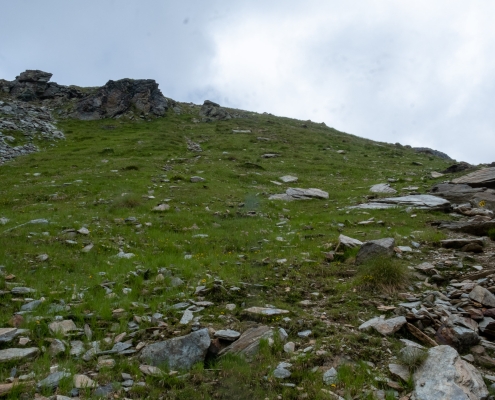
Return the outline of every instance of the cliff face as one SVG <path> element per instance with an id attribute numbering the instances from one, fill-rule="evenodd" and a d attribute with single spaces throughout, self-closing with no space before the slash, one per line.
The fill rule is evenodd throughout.
<path id="1" fill-rule="evenodd" d="M 29 102 L 42 102 L 53 107 L 57 112 L 58 116 L 87 120 L 91 120 L 107 118 L 115 118 L 130 112 L 144 116 L 163 116 L 173 101 L 164 97 L 155 80 L 145 79 L 134 80 L 132 79 L 110 80 L 103 87 L 86 89 L 69 86 L 64 86 L 50 81 L 53 74 L 38 70 L 26 70 L 13 81 L 0 80 L 0 89 L 14 99 Z"/>

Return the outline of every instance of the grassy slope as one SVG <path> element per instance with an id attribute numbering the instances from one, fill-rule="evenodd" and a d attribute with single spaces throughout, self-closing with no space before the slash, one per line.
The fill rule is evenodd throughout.
<path id="1" fill-rule="evenodd" d="M 296 362 L 292 379 L 302 390 L 281 387 L 273 378 L 263 379 L 284 356 L 280 346 L 265 348 L 251 364 L 238 359 L 224 359 L 207 370 L 195 369 L 189 379 L 152 381 L 151 399 L 167 388 L 166 398 L 230 398 L 274 398 L 276 393 L 290 399 L 307 392 L 310 398 L 327 398 L 320 392 L 321 372 L 310 372 L 313 366 L 329 365 L 341 354 L 355 361 L 362 359 L 380 364 L 385 348 L 378 337 L 358 334 L 349 327 L 378 312 L 366 302 L 367 294 L 356 290 L 356 280 L 341 272 L 355 267 L 340 262 L 326 263 L 321 252 L 333 248 L 340 232 L 362 240 L 393 236 L 399 244 L 409 245 L 408 235 L 418 230 L 417 241 L 435 236 L 425 222 L 437 218 L 434 214 L 418 211 L 416 219 L 399 210 L 346 211 L 343 207 L 361 202 L 372 184 L 398 178 L 395 188 L 417 185 L 423 193 L 434 183 L 428 172 L 447 168 L 449 162 L 384 143 L 377 144 L 309 121 L 305 129 L 298 120 L 249 113 L 249 118 L 211 123 L 192 124 L 191 117 L 197 117 L 198 107 L 183 105 L 184 115 L 169 113 L 167 117 L 150 121 L 61 121 L 59 125 L 68 140 L 45 146 L 40 152 L 0 166 L 0 215 L 11 221 L 0 229 L 0 264 L 16 276 L 14 282 L 37 289 L 47 300 L 36 315 L 45 315 L 49 304 L 62 300 L 73 305 L 67 313 L 80 325 L 90 321 L 99 340 L 112 330 L 125 331 L 131 318 L 112 319 L 112 309 L 121 308 L 141 316 L 160 311 L 168 317 L 165 338 L 190 331 L 177 325 L 180 316 L 165 307 L 192 296 L 198 284 L 211 285 L 214 279 L 224 279 L 224 287 L 238 286 L 243 289 L 236 294 L 215 293 L 206 297 L 217 305 L 201 313 L 203 326 L 246 328 L 250 321 L 240 312 L 243 307 L 270 304 L 291 310 L 292 322 L 271 321 L 274 326 L 284 326 L 295 341 L 299 330 L 313 329 L 317 348 L 328 350 L 327 355 L 309 356 Z M 300 177 L 295 187 L 317 187 L 330 193 L 329 201 L 276 202 L 267 200 L 268 194 L 280 193 L 290 185 L 277 186 L 270 182 L 287 173 Z M 116 369 L 102 372 L 97 380 L 102 384 L 115 378 L 117 372 L 136 372 L 138 362 L 121 358 Z M 156 270 L 164 266 L 186 282 L 184 286 L 159 290 L 169 282 L 155 282 Z M 22 304 L 3 296 L 0 326 L 4 326 Z M 43 345 L 48 320 L 27 322 L 37 344 Z M 74 371 L 94 370 L 94 365 L 74 361 L 67 356 L 57 361 Z M 46 355 L 26 367 L 46 375 L 50 360 Z M 126 276 L 139 267 L 152 270 L 151 281 Z M 107 280 L 115 282 L 116 297 L 110 299 L 98 285 Z M 6 233 L 2 231 L 36 218 L 48 218 L 50 225 L 24 225 Z M 86 226 L 91 232 L 89 236 L 68 237 L 63 231 Z M 186 138 L 202 143 L 203 153 L 187 152 Z M 150 209 L 169 198 L 170 212 L 154 213 Z M 128 261 L 114 258 L 120 248 L 137 256 Z M 384 221 L 383 225 L 355 225 L 371 217 Z M 297 303 L 307 298 L 318 303 L 308 310 Z M 342 383 L 342 389 L 359 393 L 362 388 Z M 146 303 L 151 309 L 132 309 L 132 302 Z M 204 176 L 205 183 L 189 183 L 190 176 Z M 11 369 L 0 365 L 0 380 L 7 377 Z M 263 153 L 281 153 L 281 158 L 261 159 Z M 137 218 L 141 228 L 123 221 L 129 216 Z M 232 129 L 252 129 L 252 134 L 232 134 Z M 81 248 L 91 242 L 96 246 L 88 253 L 80 253 Z M 235 312 L 225 311 L 225 303 L 237 303 Z M 50 256 L 46 262 L 36 260 L 41 253 Z M 131 294 L 121 294 L 124 287 L 132 288 Z M 78 241 L 75 245 L 66 244 L 65 239 Z M 277 264 L 276 259 L 287 259 L 286 264 Z M 208 238 L 194 238 L 198 234 L 207 234 Z M 7 284 L 0 278 L 0 289 Z M 152 194 L 155 200 L 142 197 Z M 262 142 L 256 137 L 270 138 Z M 277 226 L 282 219 L 288 223 Z"/>

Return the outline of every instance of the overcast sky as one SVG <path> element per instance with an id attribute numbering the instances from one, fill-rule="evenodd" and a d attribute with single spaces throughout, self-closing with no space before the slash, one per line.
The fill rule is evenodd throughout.
<path id="1" fill-rule="evenodd" d="M 321 122 L 342 131 L 379 141 L 429 147 L 445 152 L 453 158 L 477 164 L 495 162 L 495 114 L 493 103 L 495 97 L 495 2 L 490 0 L 465 1 L 453 0 L 322 0 L 318 1 L 272 0 L 213 0 L 203 1 L 135 0 L 0 0 L 0 78 L 11 80 L 25 69 L 39 69 L 53 73 L 52 81 L 65 85 L 100 86 L 110 79 L 133 78 L 151 78 L 158 82 L 164 95 L 179 101 L 201 104 L 207 98 L 229 107 Z"/>

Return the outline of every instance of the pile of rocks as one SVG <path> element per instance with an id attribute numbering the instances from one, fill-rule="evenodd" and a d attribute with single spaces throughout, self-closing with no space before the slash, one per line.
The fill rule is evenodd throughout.
<path id="1" fill-rule="evenodd" d="M 40 107 L 24 102 L 12 100 L 13 101 L 0 101 L 0 114 L 2 117 L 0 120 L 0 165 L 18 156 L 35 152 L 39 149 L 32 143 L 32 139 L 47 140 L 56 140 L 65 138 L 63 133 L 55 127 L 55 121 L 46 107 Z M 18 139 L 13 136 L 9 135 L 9 131 L 23 134 L 23 140 L 29 142 L 21 145 L 13 146 Z"/>

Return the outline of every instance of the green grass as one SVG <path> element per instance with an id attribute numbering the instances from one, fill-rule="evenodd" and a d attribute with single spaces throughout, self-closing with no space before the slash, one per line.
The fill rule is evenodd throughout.
<path id="1" fill-rule="evenodd" d="M 363 265 L 358 266 L 358 277 L 363 287 L 382 290 L 396 290 L 406 287 L 410 281 L 410 272 L 405 264 L 400 260 L 389 257 L 382 256 L 380 257 L 375 257 L 364 262 Z"/>
<path id="2" fill-rule="evenodd" d="M 393 259 L 360 267 L 357 276 L 351 252 L 338 256 L 334 262 L 327 261 L 323 253 L 335 249 L 340 233 L 362 240 L 395 237 L 397 245 L 409 245 L 412 239 L 423 243 L 422 252 L 443 237 L 427 225 L 430 220 L 450 218 L 444 214 L 417 210 L 415 219 L 400 209 L 362 211 L 345 209 L 366 200 L 371 185 L 395 178 L 393 186 L 401 192 L 406 186 L 417 185 L 423 193 L 438 180 L 429 179 L 429 171 L 445 169 L 450 163 L 402 147 L 363 139 L 312 122 L 303 128 L 299 120 L 249 113 L 247 118 L 210 123 L 193 124 L 198 109 L 183 105 L 183 115 L 168 113 L 166 117 L 148 121 L 105 120 L 101 121 L 62 120 L 57 126 L 66 133 L 66 141 L 39 144 L 42 151 L 0 166 L 0 216 L 11 220 L 0 228 L 0 265 L 16 278 L 9 281 L 0 276 L 0 291 L 18 284 L 36 289 L 35 298 L 45 297 L 43 305 L 25 320 L 34 346 L 49 346 L 47 326 L 55 314 L 48 314 L 49 305 L 62 302 L 69 308 L 57 314 L 73 319 L 79 328 L 87 323 L 93 328 L 93 341 L 125 331 L 133 316 L 149 316 L 158 311 L 167 318 L 164 339 L 191 332 L 189 327 L 178 326 L 181 314 L 169 306 L 193 297 L 197 285 L 211 289 L 204 297 L 216 304 L 200 313 L 202 326 L 246 330 L 251 321 L 241 312 L 246 307 L 271 304 L 291 311 L 291 322 L 275 319 L 263 322 L 288 330 L 291 340 L 298 341 L 297 331 L 312 329 L 315 349 L 326 349 L 327 355 L 316 356 L 313 352 L 294 362 L 292 379 L 299 389 L 284 387 L 270 375 L 277 363 L 288 358 L 279 346 L 265 347 L 251 363 L 236 357 L 217 360 L 210 368 L 195 368 L 186 379 L 144 379 L 134 358 L 118 357 L 116 368 L 98 373 L 97 383 L 120 382 L 119 372 L 128 372 L 149 384 L 145 394 L 150 398 L 188 399 L 273 398 L 295 399 L 304 392 L 312 399 L 326 398 L 320 371 L 311 371 L 332 361 L 333 352 L 341 351 L 354 360 L 378 361 L 384 354 L 380 341 L 351 332 L 344 324 L 358 326 L 361 319 L 377 315 L 375 309 L 364 305 L 373 294 L 360 292 L 366 273 L 382 285 L 406 283 L 402 262 Z M 329 199 L 285 203 L 267 200 L 270 194 L 281 193 L 290 186 L 271 183 L 287 173 L 299 177 L 295 187 L 318 188 L 329 192 Z M 96 369 L 96 360 L 85 364 L 64 353 L 52 360 L 44 354 L 30 363 L 16 365 L 21 372 L 35 370 L 38 380 L 46 377 L 50 365 L 57 363 L 79 373 Z M 368 390 L 359 391 L 373 379 L 361 366 L 354 372 L 364 380 L 350 383 L 342 369 L 342 389 L 357 397 Z M 1 300 L 0 326 L 4 326 L 23 303 L 6 294 Z M 187 152 L 187 138 L 201 144 L 203 153 Z M 167 212 L 152 212 L 152 208 L 165 201 L 171 206 Z M 111 311 L 123 307 L 128 315 L 116 320 Z M 0 364 L 0 380 L 8 377 L 11 369 Z M 116 258 L 119 250 L 136 255 L 129 259 Z M 307 309 L 298 302 L 310 298 L 316 305 Z M 113 281 L 111 296 L 99 285 Z M 190 176 L 204 176 L 204 183 L 190 183 Z M 44 217 L 49 224 L 21 224 Z M 142 399 L 143 389 L 133 389 L 129 395 Z M 237 128 L 253 130 L 251 134 L 231 134 Z M 270 159 L 260 157 L 266 153 L 281 153 L 281 157 Z M 89 236 L 73 232 L 84 226 L 90 230 Z M 160 267 L 171 272 L 162 279 L 157 278 Z M 182 279 L 183 285 L 171 287 L 173 277 Z M 215 281 L 222 280 L 224 289 L 213 290 Z M 232 313 L 224 308 L 228 302 L 238 306 Z M 357 224 L 373 217 L 377 223 L 369 225 Z M 92 251 L 81 252 L 83 246 L 93 243 Z M 140 329 L 152 327 L 153 323 L 141 322 Z M 50 256 L 46 261 L 38 261 L 40 253 Z M 64 386 L 59 393 L 67 395 L 70 389 Z M 152 339 L 144 334 L 135 341 Z M 44 317 L 38 324 L 32 316 Z M 228 290 L 234 286 L 241 288 L 237 292 Z M 346 150 L 345 158 L 336 150 Z M 423 166 L 411 165 L 418 160 Z"/>

